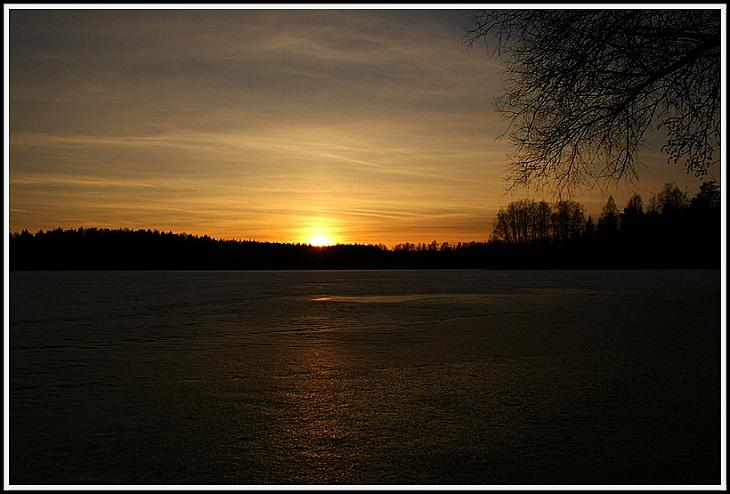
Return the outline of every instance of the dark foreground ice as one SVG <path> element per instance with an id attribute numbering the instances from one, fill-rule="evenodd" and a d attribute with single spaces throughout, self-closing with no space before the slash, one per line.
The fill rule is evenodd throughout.
<path id="1" fill-rule="evenodd" d="M 10 277 L 10 484 L 365 484 L 718 484 L 720 480 L 720 271 L 338 271 L 334 272 L 11 272 Z"/>

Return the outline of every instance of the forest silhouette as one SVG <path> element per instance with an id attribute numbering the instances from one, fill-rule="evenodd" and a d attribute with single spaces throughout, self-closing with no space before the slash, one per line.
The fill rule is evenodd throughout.
<path id="1" fill-rule="evenodd" d="M 563 200 L 552 203 L 524 199 L 512 202 L 498 211 L 490 240 L 455 243 L 402 243 L 389 248 L 384 245 L 342 244 L 319 248 L 306 244 L 214 239 L 210 237 L 145 229 L 136 230 L 99 228 L 56 229 L 32 233 L 26 230 L 10 235 L 10 269 L 15 270 L 63 270 L 284 269 L 372 269 L 483 268 L 487 269 L 554 268 L 718 268 L 720 264 L 720 192 L 718 184 L 711 180 L 702 184 L 698 193 L 691 199 L 675 185 L 668 184 L 648 201 L 646 209 L 641 195 L 634 194 L 621 211 L 610 195 L 598 219 L 587 216 L 583 205 L 575 201 Z"/>

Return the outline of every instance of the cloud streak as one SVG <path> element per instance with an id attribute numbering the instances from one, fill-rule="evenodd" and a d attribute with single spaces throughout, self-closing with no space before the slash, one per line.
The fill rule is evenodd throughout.
<path id="1" fill-rule="evenodd" d="M 487 238 L 497 208 L 508 201 L 503 180 L 509 143 L 496 140 L 506 125 L 491 107 L 501 81 L 501 65 L 480 51 L 462 46 L 461 14 L 457 11 L 239 10 L 16 11 L 11 12 L 10 79 L 10 172 L 11 230 L 85 226 L 132 226 L 213 234 L 221 237 L 287 241 L 304 241 L 308 228 L 329 228 L 337 240 L 354 242 L 455 241 Z"/>

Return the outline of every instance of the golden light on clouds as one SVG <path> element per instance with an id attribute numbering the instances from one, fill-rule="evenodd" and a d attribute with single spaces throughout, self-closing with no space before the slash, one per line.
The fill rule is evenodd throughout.
<path id="1" fill-rule="evenodd" d="M 149 228 L 241 239 L 328 244 L 341 243 L 455 242 L 487 239 L 498 207 L 524 194 L 507 195 L 504 177 L 510 143 L 496 140 L 506 125 L 491 105 L 501 86 L 501 66 L 479 49 L 462 46 L 465 18 L 462 11 L 287 10 L 117 11 L 14 11 L 10 18 L 10 230 L 84 226 Z M 664 181 L 674 180 L 696 190 L 697 183 L 659 155 L 642 177 L 641 191 L 658 191 Z M 590 211 L 600 211 L 606 193 L 580 196 Z M 611 190 L 619 203 L 634 189 Z"/>

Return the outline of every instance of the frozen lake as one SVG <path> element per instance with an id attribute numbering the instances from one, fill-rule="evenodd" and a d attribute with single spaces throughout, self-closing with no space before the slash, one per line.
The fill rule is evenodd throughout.
<path id="1" fill-rule="evenodd" d="M 718 484 L 720 473 L 720 271 L 446 271 L 136 272 L 10 272 L 10 483 L 187 484 L 512 484 L 673 483 Z"/>

